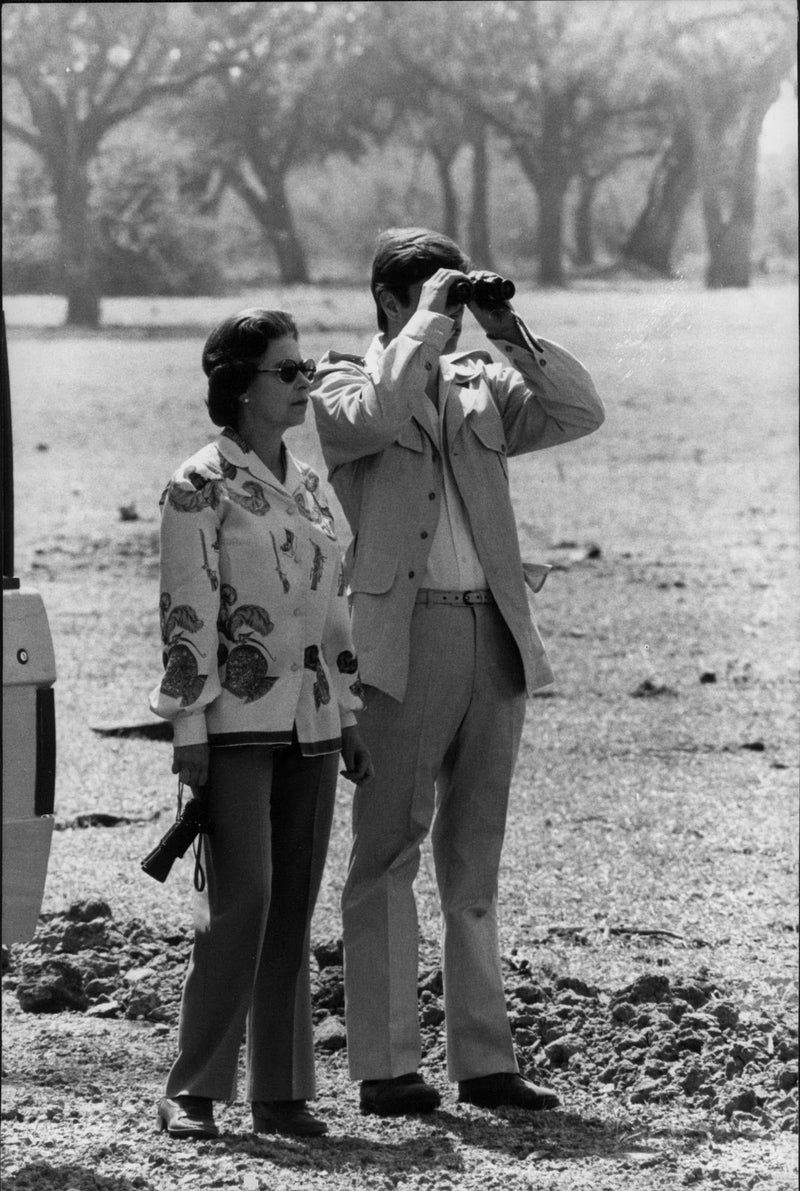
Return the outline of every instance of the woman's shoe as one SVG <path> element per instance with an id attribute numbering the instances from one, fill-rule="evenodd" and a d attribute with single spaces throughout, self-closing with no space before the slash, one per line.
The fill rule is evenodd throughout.
<path id="1" fill-rule="evenodd" d="M 286 1101 L 255 1101 L 251 1104 L 254 1131 L 260 1133 L 278 1133 L 290 1136 L 307 1137 L 320 1136 L 328 1132 L 328 1125 L 312 1115 L 308 1109 L 305 1100 L 290 1100 Z"/>
<path id="2" fill-rule="evenodd" d="M 170 1137 L 185 1139 L 216 1138 L 219 1132 L 213 1118 L 213 1101 L 208 1098 L 183 1095 L 172 1098 L 163 1098 L 159 1103 L 157 1115 L 159 1131 L 165 1131 Z"/>

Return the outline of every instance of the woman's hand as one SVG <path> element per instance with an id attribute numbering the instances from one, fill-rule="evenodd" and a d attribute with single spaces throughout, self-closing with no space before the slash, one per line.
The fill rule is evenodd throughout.
<path id="1" fill-rule="evenodd" d="M 341 731 L 342 741 L 341 754 L 346 767 L 341 773 L 344 777 L 358 785 L 374 776 L 374 771 L 369 751 L 363 743 L 355 726 L 343 727 Z"/>
<path id="2" fill-rule="evenodd" d="M 195 795 L 206 784 L 208 777 L 210 751 L 208 743 L 180 746 L 174 747 L 173 754 L 172 772 L 178 774 L 181 782 L 190 787 Z"/>

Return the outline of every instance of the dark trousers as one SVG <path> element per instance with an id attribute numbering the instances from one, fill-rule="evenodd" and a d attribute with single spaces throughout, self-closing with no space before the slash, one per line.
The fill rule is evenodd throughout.
<path id="1" fill-rule="evenodd" d="M 205 890 L 194 898 L 195 937 L 182 996 L 177 1056 L 167 1080 L 166 1095 L 200 1095 L 217 1100 L 235 1100 L 239 1049 L 247 1031 L 247 1100 L 306 1099 L 315 1095 L 313 1040 L 309 970 L 310 923 L 324 868 L 334 806 L 338 753 L 305 758 L 296 745 L 276 749 L 260 746 L 212 747 L 209 779 L 205 790 L 212 830 L 203 839 L 203 859 L 207 877 Z"/>

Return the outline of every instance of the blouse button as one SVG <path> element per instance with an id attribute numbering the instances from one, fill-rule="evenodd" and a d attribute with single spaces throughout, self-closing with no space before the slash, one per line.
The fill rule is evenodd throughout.
<path id="1" fill-rule="evenodd" d="M 293 515 L 297 512 L 296 506 L 292 504 L 292 505 L 287 506 L 286 511 L 288 515 Z"/>
<path id="2" fill-rule="evenodd" d="M 293 616 L 298 617 L 302 615 L 302 610 L 300 607 L 296 607 L 293 611 Z"/>
<path id="3" fill-rule="evenodd" d="M 291 664 L 290 668 L 292 672 L 297 672 L 300 668 L 300 667 L 299 663 L 295 662 Z"/>

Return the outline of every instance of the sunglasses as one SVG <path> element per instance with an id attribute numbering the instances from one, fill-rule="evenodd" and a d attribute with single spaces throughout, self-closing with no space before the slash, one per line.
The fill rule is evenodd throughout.
<path id="1" fill-rule="evenodd" d="M 316 365 L 313 360 L 297 361 L 290 358 L 279 362 L 277 366 L 272 368 L 263 368 L 256 370 L 260 373 L 276 373 L 283 384 L 291 384 L 296 380 L 298 373 L 302 373 L 308 380 L 312 380 L 316 372 Z"/>

